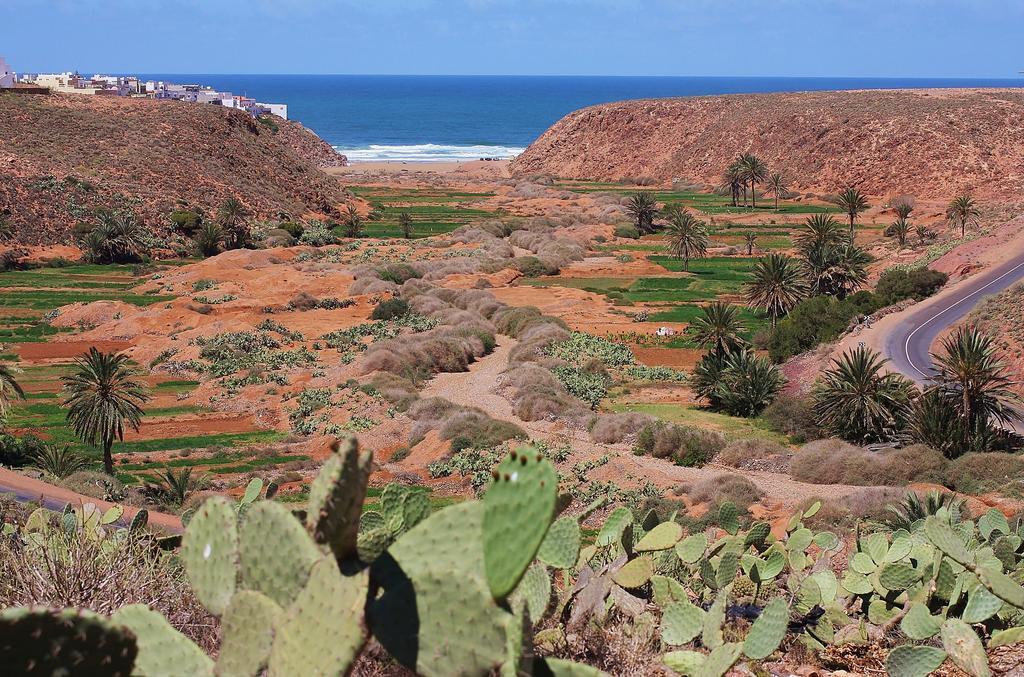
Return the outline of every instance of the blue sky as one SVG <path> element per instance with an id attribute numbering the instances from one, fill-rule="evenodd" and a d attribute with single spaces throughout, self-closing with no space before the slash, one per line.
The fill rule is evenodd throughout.
<path id="1" fill-rule="evenodd" d="M 62 70 L 181 73 L 316 73 L 877 76 L 1015 77 L 1024 67 L 1024 0 L 221 0 L 3 0 L 0 21 L 0 54 L 20 71 Z"/>

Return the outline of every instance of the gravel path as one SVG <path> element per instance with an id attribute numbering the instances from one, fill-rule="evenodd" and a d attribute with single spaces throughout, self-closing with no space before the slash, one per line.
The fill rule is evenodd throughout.
<path id="1" fill-rule="evenodd" d="M 811 497 L 838 497 L 857 491 L 864 487 L 841 485 L 814 485 L 795 481 L 785 474 L 735 469 L 713 464 L 700 468 L 681 467 L 661 459 L 633 455 L 629 446 L 620 444 L 611 445 L 593 443 L 585 430 L 574 429 L 562 422 L 536 421 L 530 422 L 522 421 L 513 414 L 511 403 L 497 391 L 500 376 L 508 365 L 510 353 L 517 341 L 507 336 L 499 336 L 496 350 L 470 366 L 469 372 L 437 374 L 422 391 L 422 397 L 440 396 L 456 404 L 483 409 L 492 417 L 518 424 L 533 438 L 571 444 L 575 452 L 565 465 L 609 455 L 612 461 L 591 473 L 592 478 L 635 484 L 647 479 L 663 489 L 700 481 L 729 471 L 747 477 L 763 491 L 768 499 L 790 505 Z"/>

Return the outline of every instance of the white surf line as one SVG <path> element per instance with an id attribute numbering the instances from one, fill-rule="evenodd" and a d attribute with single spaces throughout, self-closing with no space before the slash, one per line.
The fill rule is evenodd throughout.
<path id="1" fill-rule="evenodd" d="M 908 364 L 924 378 L 926 379 L 930 378 L 928 374 L 917 366 L 910 355 L 909 349 L 909 345 L 914 335 L 923 328 L 943 314 L 967 300 L 979 294 L 1020 268 L 1024 267 L 1024 261 L 1023 261 L 973 292 L 944 308 L 926 320 L 909 333 L 904 344 L 904 350 Z"/>

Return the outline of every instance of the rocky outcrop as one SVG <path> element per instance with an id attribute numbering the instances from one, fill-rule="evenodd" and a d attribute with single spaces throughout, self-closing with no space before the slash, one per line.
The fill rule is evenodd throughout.
<path id="1" fill-rule="evenodd" d="M 753 152 L 785 175 L 796 190 L 832 192 L 850 184 L 874 195 L 897 193 L 942 197 L 967 188 L 983 196 L 1018 196 L 1024 187 L 1024 91 L 1011 89 L 932 89 L 717 96 L 619 102 L 582 109 L 561 119 L 511 164 L 515 175 L 544 174 L 576 179 L 611 180 L 640 176 L 716 185 L 724 169 L 739 152 Z"/>
<path id="2" fill-rule="evenodd" d="M 336 215 L 348 196 L 339 184 L 319 168 L 345 161 L 330 146 L 300 125 L 275 118 L 270 122 L 256 120 L 245 112 L 212 105 L 141 99 L 76 95 L 16 96 L 0 94 L 0 213 L 13 227 L 16 241 L 29 244 L 51 244 L 70 241 L 72 227 L 103 208 L 131 209 L 158 233 L 169 226 L 168 212 L 184 207 L 212 212 L 228 197 L 238 198 L 256 218 L 276 218 L 284 212 L 296 218 L 306 215 Z"/>

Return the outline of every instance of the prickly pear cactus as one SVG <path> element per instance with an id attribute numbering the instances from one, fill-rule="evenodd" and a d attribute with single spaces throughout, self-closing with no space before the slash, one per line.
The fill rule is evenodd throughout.
<path id="1" fill-rule="evenodd" d="M 749 658 L 756 660 L 761 660 L 771 655 L 780 645 L 788 628 L 789 618 L 789 610 L 785 599 L 780 597 L 774 599 L 763 608 L 759 616 L 752 625 L 743 643 L 743 653 Z"/>
<path id="2" fill-rule="evenodd" d="M 129 629 L 137 637 L 138 653 L 133 673 L 143 675 L 178 675 L 213 676 L 213 661 L 190 640 L 172 627 L 162 615 L 141 604 L 136 604 L 123 607 L 112 616 L 113 621 Z"/>
<path id="3" fill-rule="evenodd" d="M 107 675 L 119 677 L 127 677 L 132 674 L 137 652 L 135 637 L 131 631 L 108 619 L 88 611 L 11 608 L 0 613 L 0 672 L 12 675 Z"/>
<path id="4" fill-rule="evenodd" d="M 557 474 L 551 463 L 532 447 L 523 447 L 513 452 L 493 470 L 493 483 L 484 496 L 483 547 L 486 574 L 491 593 L 497 599 L 502 599 L 512 592 L 533 560 L 547 532 L 553 518 L 557 494 Z"/>
<path id="5" fill-rule="evenodd" d="M 193 590 L 203 605 L 215 615 L 223 614 L 235 592 L 239 552 L 236 509 L 234 505 L 224 497 L 216 496 L 206 500 L 195 513 L 183 537 L 180 555 Z"/>
<path id="6" fill-rule="evenodd" d="M 280 605 L 287 606 L 299 593 L 305 584 L 314 563 L 319 560 L 321 553 L 304 529 L 287 508 L 276 503 L 258 502 L 247 511 L 239 531 L 239 546 L 241 582 L 243 587 L 261 592 Z"/>
<path id="7" fill-rule="evenodd" d="M 582 537 L 580 527 L 576 518 L 570 517 L 561 517 L 551 525 L 541 544 L 537 554 L 538 559 L 548 565 L 560 569 L 569 569 L 576 565 L 579 554 Z"/>
<path id="8" fill-rule="evenodd" d="M 274 630 L 283 612 L 279 606 L 261 593 L 245 590 L 235 594 L 221 619 L 223 638 L 216 666 L 218 675 L 255 675 L 265 668 L 274 642 Z"/>
<path id="9" fill-rule="evenodd" d="M 886 670 L 890 677 L 925 677 L 935 671 L 945 662 L 947 655 L 945 651 L 936 647 L 926 646 L 905 645 L 897 647 L 890 651 L 885 664 Z"/>
<path id="10" fill-rule="evenodd" d="M 356 556 L 361 509 L 372 464 L 372 454 L 367 451 L 360 452 L 354 437 L 347 440 L 335 442 L 332 455 L 324 464 L 311 486 L 307 510 L 307 526 L 316 542 L 330 547 L 340 562 Z"/>

